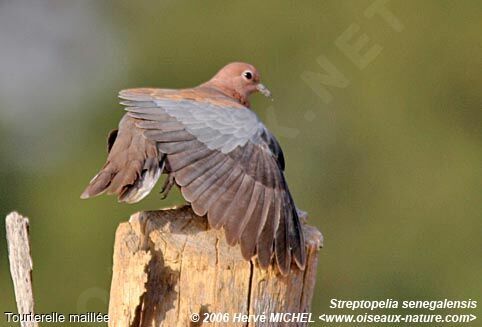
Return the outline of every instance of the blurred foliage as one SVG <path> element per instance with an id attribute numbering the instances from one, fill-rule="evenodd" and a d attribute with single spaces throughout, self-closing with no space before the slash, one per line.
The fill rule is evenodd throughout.
<path id="1" fill-rule="evenodd" d="M 480 26 L 480 1 L 391 1 L 388 6 L 405 27 L 398 34 L 378 16 L 368 20 L 362 13 L 373 1 L 197 1 L 124 1 L 40 2 L 31 5 L 23 1 L 0 1 L 0 40 L 6 50 L 0 54 L 0 175 L 0 217 L 15 209 L 30 217 L 34 268 L 34 286 L 38 312 L 65 312 L 106 311 L 110 284 L 115 227 L 138 210 L 159 208 L 183 202 L 178 192 L 162 202 L 156 191 L 138 205 L 118 204 L 114 198 L 105 196 L 82 202 L 78 196 L 106 159 L 105 137 L 122 116 L 115 94 L 122 88 L 149 86 L 176 88 L 193 86 L 202 82 L 231 60 L 251 62 L 261 71 L 263 82 L 272 90 L 276 101 L 270 102 L 260 96 L 253 96 L 252 106 L 280 140 L 287 159 L 287 177 L 298 206 L 310 213 L 309 221 L 321 229 L 325 237 L 325 248 L 321 251 L 313 313 L 327 313 L 330 299 L 478 299 L 481 317 L 482 271 L 482 129 L 482 42 Z M 378 43 L 384 50 L 362 71 L 341 53 L 334 41 L 354 22 L 370 37 L 369 46 Z M 346 88 L 329 87 L 334 99 L 328 105 L 300 79 L 303 71 L 322 71 L 315 60 L 323 54 L 350 80 Z M 0 237 L 0 312 L 16 310 L 6 257 L 6 240 Z"/>

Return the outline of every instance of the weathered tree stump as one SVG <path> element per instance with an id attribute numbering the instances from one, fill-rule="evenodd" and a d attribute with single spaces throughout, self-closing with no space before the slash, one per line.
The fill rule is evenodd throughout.
<path id="1" fill-rule="evenodd" d="M 273 312 L 309 312 L 315 282 L 318 251 L 322 244 L 322 235 L 315 227 L 303 225 L 307 249 L 307 266 L 304 272 L 294 268 L 288 277 L 282 277 L 274 266 L 267 271 L 260 269 L 255 259 L 250 262 L 244 260 L 238 246 L 232 247 L 227 244 L 222 230 L 209 229 L 206 217 L 197 217 L 188 206 L 180 208 L 149 212 L 141 212 L 133 215 L 128 222 L 120 224 L 116 233 L 113 273 L 109 306 L 110 326 L 200 326 L 203 321 L 196 324 L 191 321 L 192 314 L 199 314 L 201 321 L 206 313 L 228 313 L 232 320 L 234 313 L 253 314 L 269 314 Z M 265 323 L 229 323 L 224 322 L 211 324 L 226 326 L 267 326 L 273 324 Z"/>

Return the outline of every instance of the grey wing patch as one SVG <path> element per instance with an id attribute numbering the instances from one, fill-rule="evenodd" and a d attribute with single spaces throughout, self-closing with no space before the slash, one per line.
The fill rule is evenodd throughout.
<path id="1" fill-rule="evenodd" d="M 188 132 L 194 136 L 212 150 L 218 150 L 225 154 L 230 152 L 237 147 L 245 145 L 249 141 L 256 142 L 259 133 L 263 127 L 256 114 L 248 109 L 232 108 L 226 108 L 206 103 L 188 100 L 173 101 L 165 100 L 155 100 L 156 105 L 167 114 L 175 118 L 183 124 Z"/>

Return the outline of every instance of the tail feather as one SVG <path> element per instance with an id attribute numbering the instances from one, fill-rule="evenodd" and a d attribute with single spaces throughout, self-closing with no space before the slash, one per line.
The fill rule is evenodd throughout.
<path id="1" fill-rule="evenodd" d="M 134 203 L 139 201 L 149 194 L 159 178 L 164 168 L 164 159 L 160 165 L 160 157 L 155 142 L 146 139 L 136 130 L 135 119 L 126 116 L 121 120 L 119 132 L 114 134 L 111 132 L 108 137 L 109 149 L 109 154 L 106 163 L 99 173 L 93 178 L 81 196 L 82 200 L 105 193 L 112 194 L 117 194 L 120 202 Z"/>
<path id="2" fill-rule="evenodd" d="M 112 179 L 116 173 L 108 171 L 104 168 L 92 179 L 87 187 L 81 195 L 81 199 L 85 199 L 97 196 L 105 192 L 111 183 Z"/>
<path id="3" fill-rule="evenodd" d="M 138 177 L 134 184 L 129 187 L 124 189 L 119 196 L 119 201 L 129 203 L 136 203 L 143 199 L 144 197 L 148 195 L 157 182 L 160 176 L 164 169 L 165 165 L 165 161 L 163 159 L 160 166 L 157 160 L 155 165 L 151 162 L 155 160 L 148 158 L 145 163 L 145 168 L 143 169 L 140 177 Z"/>

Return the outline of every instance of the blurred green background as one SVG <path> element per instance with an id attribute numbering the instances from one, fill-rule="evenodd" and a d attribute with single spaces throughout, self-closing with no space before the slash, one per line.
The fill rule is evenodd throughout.
<path id="1" fill-rule="evenodd" d="M 368 19 L 363 13 L 375 0 L 349 1 L 92 1 L 0 1 L 0 217 L 15 209 L 30 217 L 37 312 L 106 312 L 111 275 L 113 239 L 116 226 L 138 210 L 159 208 L 183 202 L 178 192 L 161 202 L 157 191 L 137 205 L 118 204 L 113 197 L 104 196 L 83 202 L 78 196 L 106 158 L 105 137 L 123 115 L 115 97 L 119 89 L 146 86 L 177 88 L 196 85 L 210 78 L 220 67 L 231 61 L 245 61 L 255 65 L 276 99 L 273 103 L 256 94 L 252 99 L 252 107 L 278 138 L 286 155 L 288 180 L 298 206 L 310 213 L 309 222 L 322 230 L 326 244 L 320 255 L 317 284 L 312 310 L 316 314 L 334 312 L 328 309 L 330 299 L 478 299 L 480 308 L 470 311 L 482 318 L 480 307 L 482 288 L 482 64 L 481 1 L 392 1 L 386 6 L 405 27 L 398 33 L 379 16 Z M 348 79 L 346 87 L 328 87 L 333 99 L 327 104 L 301 77 L 304 72 L 323 72 L 316 59 L 323 55 Z M 370 39 L 361 54 L 377 44 L 383 51 L 361 70 L 334 43 L 353 23 L 360 26 L 351 43 L 365 33 Z M 12 285 L 9 275 L 5 236 L 0 241 L 0 325 L 6 325 L 3 311 L 16 311 Z M 0 228 L 4 236 L 4 222 L 2 218 Z"/>

